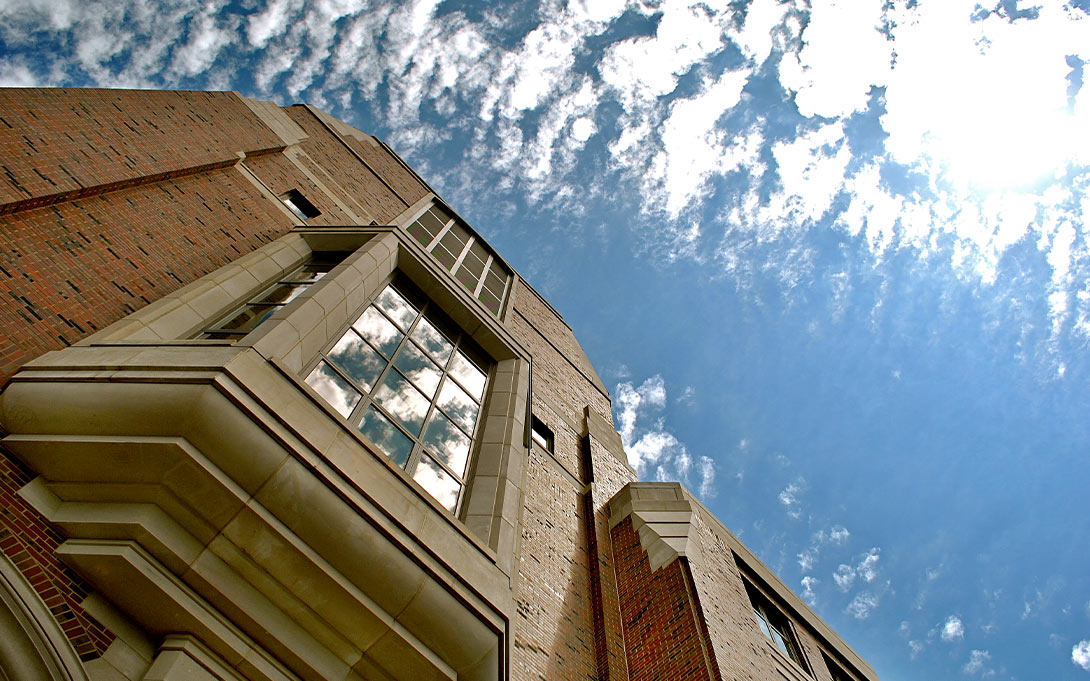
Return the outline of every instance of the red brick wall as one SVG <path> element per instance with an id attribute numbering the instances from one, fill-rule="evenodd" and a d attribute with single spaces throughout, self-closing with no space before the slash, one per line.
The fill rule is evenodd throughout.
<path id="1" fill-rule="evenodd" d="M 410 205 L 409 197 L 402 198 L 389 188 L 373 173 L 362 167 L 359 158 L 332 133 L 306 107 L 294 106 L 283 109 L 288 116 L 303 129 L 309 138 L 301 142 L 300 146 L 307 154 L 329 170 L 338 180 L 344 189 L 380 224 L 388 224 Z"/>
<path id="2" fill-rule="evenodd" d="M 5 150 L 0 162 L 0 213 L 10 211 L 10 204 L 39 198 L 39 204 L 53 202 L 49 198 L 91 187 L 122 184 L 149 175 L 181 171 L 185 169 L 237 160 L 236 152 L 283 147 L 283 141 L 256 118 L 234 93 L 172 92 L 73 89 L 63 90 L 25 89 L 0 89 L 0 136 Z"/>
<path id="3" fill-rule="evenodd" d="M 624 485 L 637 479 L 632 470 L 622 463 L 599 442 L 588 436 L 583 443 L 593 484 L 585 497 L 588 518 L 593 524 L 588 528 L 589 550 L 591 562 L 591 580 L 596 642 L 596 657 L 600 681 L 624 681 L 629 679 L 621 620 L 620 603 L 609 525 L 610 516 L 609 501 Z"/>
<path id="4" fill-rule="evenodd" d="M 86 661 L 101 656 L 116 636 L 83 610 L 79 604 L 90 590 L 83 581 L 55 557 L 54 553 L 62 540 L 59 534 L 39 515 L 17 495 L 17 491 L 35 476 L 0 448 L 0 549 L 18 568 L 47 606 L 82 660 Z"/>
<path id="5" fill-rule="evenodd" d="M 8 339 L 0 349 L 0 381 L 11 375 L 19 366 L 42 353 L 67 346 L 152 301 L 274 239 L 291 227 L 290 220 L 235 169 L 224 169 L 7 215 L 0 222 L 4 237 L 0 250 L 0 337 Z"/>
<path id="6" fill-rule="evenodd" d="M 275 153 L 245 159 L 244 165 L 268 187 L 273 193 L 279 196 L 293 189 L 297 190 L 319 210 L 321 214 L 306 221 L 307 226 L 336 225 L 352 225 L 356 222 L 290 160 L 283 154 Z"/>
<path id="7" fill-rule="evenodd" d="M 375 172 L 382 176 L 392 188 L 407 204 L 411 205 L 427 194 L 429 190 L 384 147 L 378 143 L 372 144 L 353 137 L 347 137 L 346 141 L 366 162 Z"/>
<path id="8" fill-rule="evenodd" d="M 711 681 L 719 678 L 719 672 L 713 657 L 699 605 L 693 596 L 687 563 L 679 559 L 656 571 L 652 571 L 630 519 L 625 519 L 611 530 L 630 676 L 632 681 Z M 772 678 L 756 675 L 753 679 Z"/>

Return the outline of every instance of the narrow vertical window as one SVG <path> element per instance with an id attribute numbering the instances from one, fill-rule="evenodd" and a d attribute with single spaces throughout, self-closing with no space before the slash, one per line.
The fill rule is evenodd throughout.
<path id="1" fill-rule="evenodd" d="M 805 668 L 800 649 L 785 615 L 774 606 L 747 581 L 745 587 L 750 599 L 753 612 L 758 625 L 763 634 L 768 638 L 785 654 L 801 667 Z"/>
<path id="2" fill-rule="evenodd" d="M 554 445 L 554 436 L 551 430 L 539 419 L 535 416 L 531 416 L 531 439 L 548 452 L 552 452 Z"/>

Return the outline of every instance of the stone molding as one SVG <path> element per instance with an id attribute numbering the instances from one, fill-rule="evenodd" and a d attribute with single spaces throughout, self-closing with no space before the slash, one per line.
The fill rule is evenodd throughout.
<path id="1" fill-rule="evenodd" d="M 692 564 L 698 564 L 703 560 L 696 529 L 692 523 L 695 509 L 682 485 L 676 482 L 634 482 L 626 485 L 610 501 L 610 529 L 629 517 L 640 540 L 641 547 L 647 552 L 652 571 L 656 571 L 674 562 L 677 558 L 684 557 Z"/>

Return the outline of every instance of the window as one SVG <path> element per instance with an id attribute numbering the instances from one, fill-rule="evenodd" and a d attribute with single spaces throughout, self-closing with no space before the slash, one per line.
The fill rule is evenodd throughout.
<path id="1" fill-rule="evenodd" d="M 552 452 L 554 439 L 552 431 L 541 421 L 535 416 L 531 416 L 531 438 L 540 446 L 547 451 Z"/>
<path id="2" fill-rule="evenodd" d="M 198 338 L 207 339 L 238 339 L 250 332 L 282 307 L 296 298 L 308 287 L 319 280 L 343 259 L 344 254 L 329 254 L 315 253 L 311 261 L 282 278 L 240 307 L 236 309 L 206 329 Z"/>
<path id="3" fill-rule="evenodd" d="M 433 255 L 454 277 L 495 315 L 499 315 L 504 297 L 511 278 L 511 273 L 489 247 L 477 237 L 452 214 L 440 205 L 433 205 L 413 223 L 406 230 Z"/>
<path id="4" fill-rule="evenodd" d="M 451 512 L 457 512 L 465 487 L 471 449 L 487 381 L 486 366 L 481 353 L 467 336 L 456 332 L 434 305 L 416 294 L 411 285 L 400 283 L 388 285 L 321 357 L 304 381 Z"/>
<path id="5" fill-rule="evenodd" d="M 280 196 L 283 203 L 302 220 L 306 220 L 316 217 L 321 214 L 318 208 L 307 199 L 297 190 L 294 189 Z"/>
<path id="6" fill-rule="evenodd" d="M 750 599 L 754 614 L 761 631 L 785 654 L 801 667 L 806 668 L 798 645 L 786 616 L 774 606 L 750 584 L 746 581 L 745 586 Z"/>
<path id="7" fill-rule="evenodd" d="M 848 674 L 843 668 L 832 660 L 828 654 L 822 651 L 822 656 L 833 681 L 854 681 L 853 677 Z"/>

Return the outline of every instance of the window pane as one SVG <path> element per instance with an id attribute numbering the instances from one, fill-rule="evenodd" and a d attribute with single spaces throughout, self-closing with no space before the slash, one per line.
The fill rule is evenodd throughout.
<path id="1" fill-rule="evenodd" d="M 370 306 L 360 318 L 353 324 L 353 328 L 358 332 L 388 358 L 392 356 L 404 335 L 374 306 Z"/>
<path id="2" fill-rule="evenodd" d="M 456 222 L 452 224 L 446 235 L 440 241 L 441 245 L 456 258 L 460 255 L 469 239 L 469 235 L 467 230 Z"/>
<path id="3" fill-rule="evenodd" d="M 361 394 L 346 381 L 338 375 L 332 367 L 324 361 L 321 361 L 306 379 L 306 383 L 316 390 L 329 404 L 343 416 L 347 418 L 361 398 Z"/>
<path id="4" fill-rule="evenodd" d="M 474 398 L 479 401 L 482 396 L 486 378 L 484 373 L 469 361 L 462 352 L 458 351 L 452 360 L 449 371 Z"/>
<path id="5" fill-rule="evenodd" d="M 501 306 L 501 302 L 499 298 L 493 294 L 487 289 L 487 288 L 483 288 L 479 293 L 478 298 L 486 308 L 495 315 L 499 314 Z"/>
<path id="6" fill-rule="evenodd" d="M 369 392 L 388 362 L 382 356 L 368 345 L 353 331 L 349 330 L 327 355 L 359 385 Z"/>
<path id="7" fill-rule="evenodd" d="M 416 341 L 441 364 L 445 364 L 453 348 L 449 340 L 430 323 L 426 318 L 422 318 L 412 332 L 411 337 Z"/>
<path id="8" fill-rule="evenodd" d="M 497 273 L 497 266 L 494 260 L 493 264 L 485 278 L 485 286 L 497 297 L 502 296 L 506 283 L 506 278 Z"/>
<path id="9" fill-rule="evenodd" d="M 470 439 L 463 433 L 445 416 L 440 412 L 434 411 L 430 420 L 422 443 L 437 457 L 459 476 L 464 476 L 470 449 Z"/>
<path id="10" fill-rule="evenodd" d="M 257 305 L 246 305 L 242 310 L 240 310 L 230 319 L 216 326 L 215 329 L 236 330 L 242 332 L 248 332 L 257 326 L 279 309 L 279 306 Z"/>
<path id="11" fill-rule="evenodd" d="M 375 400 L 404 425 L 414 437 L 419 435 L 430 403 L 413 385 L 396 371 L 390 371 L 375 394 Z"/>
<path id="12" fill-rule="evenodd" d="M 467 432 L 472 433 L 479 409 L 478 404 L 461 388 L 454 382 L 448 379 L 444 384 L 439 396 L 438 405 L 450 418 Z"/>
<path id="13" fill-rule="evenodd" d="M 417 314 L 417 309 L 410 304 L 397 292 L 391 287 L 387 287 L 380 295 L 376 302 L 377 306 L 387 313 L 394 322 L 403 330 L 408 329 Z"/>
<path id="14" fill-rule="evenodd" d="M 463 260 L 463 267 L 458 270 L 455 278 L 467 288 L 471 293 L 475 290 L 479 279 L 470 271 L 464 268 L 465 263 Z"/>
<path id="15" fill-rule="evenodd" d="M 277 285 L 257 302 L 275 304 L 285 304 L 295 298 L 305 290 L 307 286 L 306 284 L 295 284 L 283 283 Z"/>
<path id="16" fill-rule="evenodd" d="M 412 477 L 441 504 L 453 513 L 458 501 L 461 485 L 437 464 L 424 454 L 414 472 Z"/>
<path id="17" fill-rule="evenodd" d="M 295 273 L 284 278 L 284 281 L 303 283 L 313 283 L 319 280 L 326 275 L 331 265 L 316 266 L 310 265 Z M 315 268 L 321 267 L 321 270 Z"/>
<path id="18" fill-rule="evenodd" d="M 394 362 L 395 366 L 419 388 L 429 399 L 433 398 L 441 378 L 441 373 L 438 366 L 431 360 L 413 343 L 405 343 Z"/>
<path id="19" fill-rule="evenodd" d="M 452 254 L 441 242 L 433 249 L 432 253 L 441 264 L 447 269 L 451 269 L 457 260 L 457 254 Z"/>
<path id="20" fill-rule="evenodd" d="M 396 464 L 404 468 L 413 449 L 413 442 L 387 418 L 371 404 L 367 410 L 359 430 L 386 453 Z"/>

